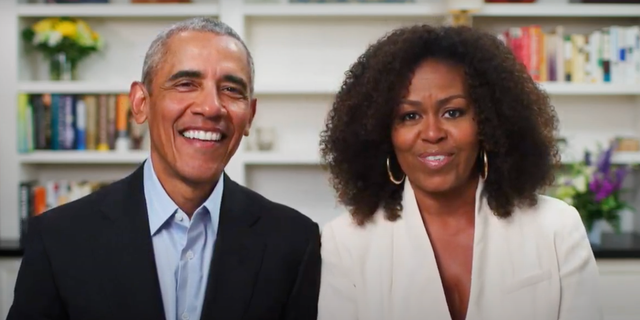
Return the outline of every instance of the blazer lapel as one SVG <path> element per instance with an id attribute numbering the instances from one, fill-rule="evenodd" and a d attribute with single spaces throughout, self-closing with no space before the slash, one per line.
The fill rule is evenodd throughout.
<path id="1" fill-rule="evenodd" d="M 143 165 L 132 174 L 123 180 L 116 183 L 105 197 L 102 209 L 108 221 L 101 239 L 104 239 L 102 256 L 106 265 L 104 269 L 105 284 L 107 288 L 106 296 L 115 299 L 113 307 L 117 310 L 128 313 L 125 318 L 165 319 L 163 304 L 156 268 L 153 246 L 150 233 L 143 184 Z"/>
<path id="2" fill-rule="evenodd" d="M 404 185 L 402 218 L 394 226 L 394 247 L 393 290 L 391 297 L 394 306 L 399 307 L 393 309 L 393 315 L 390 319 L 405 319 L 409 320 L 426 318 L 444 320 L 451 319 L 446 300 L 443 287 L 431 242 L 425 229 L 415 195 L 408 178 Z"/>
<path id="3" fill-rule="evenodd" d="M 251 228 L 258 222 L 260 216 L 259 209 L 252 206 L 245 197 L 246 190 L 230 179 L 224 174 L 224 188 L 220 213 L 220 218 L 217 238 L 213 255 L 201 319 L 205 320 L 212 319 L 241 319 L 249 304 L 258 272 L 261 266 L 265 245 L 264 239 Z"/>

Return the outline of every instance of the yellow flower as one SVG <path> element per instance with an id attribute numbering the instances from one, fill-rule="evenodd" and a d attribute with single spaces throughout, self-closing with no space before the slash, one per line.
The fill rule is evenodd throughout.
<path id="1" fill-rule="evenodd" d="M 57 31 L 65 37 L 74 38 L 76 34 L 76 28 L 77 30 L 76 24 L 71 21 L 65 20 L 58 22 L 55 26 L 55 30 Z"/>
<path id="2" fill-rule="evenodd" d="M 44 33 L 53 30 L 53 26 L 58 22 L 58 18 L 47 18 L 39 21 L 32 26 L 33 31 L 37 33 Z"/>

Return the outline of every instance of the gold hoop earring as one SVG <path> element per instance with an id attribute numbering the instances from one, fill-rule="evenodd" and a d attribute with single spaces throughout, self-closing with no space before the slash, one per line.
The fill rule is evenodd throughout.
<path id="1" fill-rule="evenodd" d="M 390 168 L 390 164 L 389 157 L 387 157 L 387 161 L 386 162 L 387 166 L 387 170 L 389 177 L 389 178 L 393 183 L 397 185 L 401 184 L 404 180 L 406 176 L 407 175 L 403 175 L 403 177 L 399 180 L 397 180 L 394 178 Z"/>
<path id="2" fill-rule="evenodd" d="M 481 176 L 483 179 L 487 179 L 488 175 L 488 160 L 486 151 L 483 150 L 482 152 L 483 154 L 483 173 Z"/>

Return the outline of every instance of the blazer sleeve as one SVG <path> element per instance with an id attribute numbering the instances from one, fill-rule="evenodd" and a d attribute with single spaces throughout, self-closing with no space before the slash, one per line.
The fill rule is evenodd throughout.
<path id="1" fill-rule="evenodd" d="M 576 319 L 591 320 L 600 320 L 604 318 L 599 295 L 599 273 L 595 258 L 587 236 L 586 230 L 578 212 L 574 207 L 569 207 L 569 213 L 562 216 L 568 220 L 564 227 L 559 230 L 556 236 L 561 290 L 561 295 L 559 315 L 559 320 L 572 320 Z"/>
<path id="2" fill-rule="evenodd" d="M 298 273 L 294 288 L 287 304 L 284 320 L 317 320 L 318 299 L 320 283 L 321 262 L 320 249 L 320 236 L 319 227 L 315 222 L 311 238 L 306 248 Z"/>
<path id="3" fill-rule="evenodd" d="M 30 220 L 26 239 L 24 253 L 19 270 L 14 291 L 14 295 L 13 302 L 8 313 L 7 320 L 67 320 L 68 318 L 62 301 L 58 293 L 54 279 L 50 262 L 47 253 L 42 235 L 41 217 L 35 217 Z"/>
<path id="4" fill-rule="evenodd" d="M 357 320 L 356 287 L 347 265 L 345 264 L 340 251 L 340 243 L 336 236 L 333 228 L 331 224 L 327 224 L 322 231 L 322 272 L 318 310 L 318 320 Z"/>

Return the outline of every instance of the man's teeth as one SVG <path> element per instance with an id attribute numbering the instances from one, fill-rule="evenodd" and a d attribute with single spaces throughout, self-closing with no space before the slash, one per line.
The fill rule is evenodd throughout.
<path id="1" fill-rule="evenodd" d="M 217 132 L 211 132 L 199 130 L 188 130 L 184 132 L 183 131 L 182 135 L 187 138 L 192 139 L 196 139 L 206 141 L 219 141 L 221 138 L 221 133 Z"/>
<path id="2" fill-rule="evenodd" d="M 445 156 L 441 155 L 437 156 L 427 156 L 426 159 L 432 161 L 440 161 L 444 160 Z"/>

